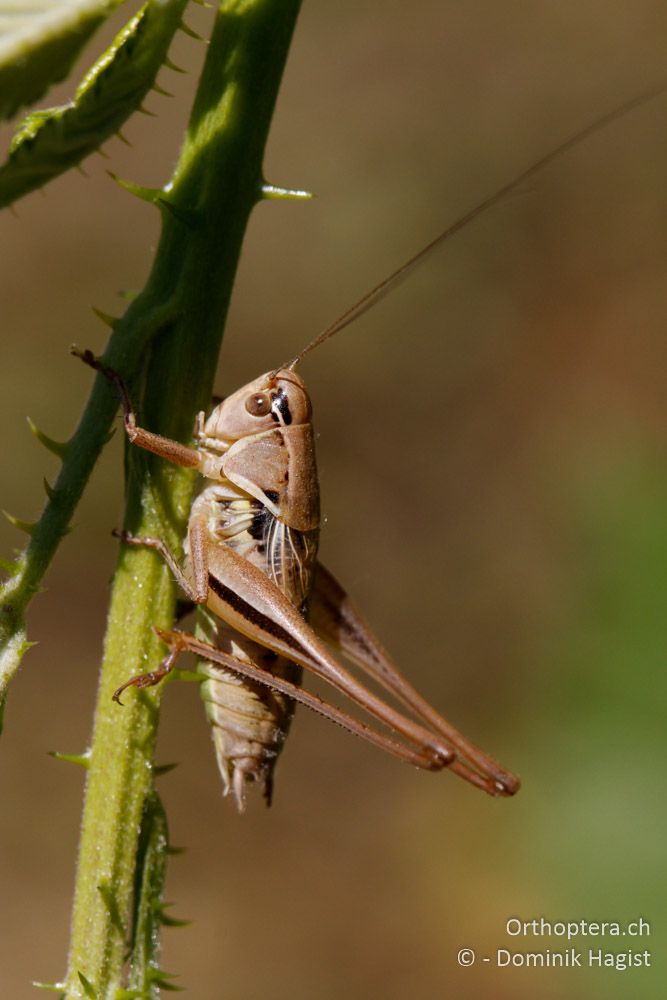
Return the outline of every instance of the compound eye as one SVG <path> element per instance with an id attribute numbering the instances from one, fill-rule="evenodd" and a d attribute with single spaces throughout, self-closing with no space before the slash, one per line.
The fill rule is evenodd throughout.
<path id="1" fill-rule="evenodd" d="M 247 412 L 254 416 L 258 417 L 267 415 L 271 410 L 271 398 L 269 393 L 263 392 L 253 394 L 246 399 L 245 406 Z"/>

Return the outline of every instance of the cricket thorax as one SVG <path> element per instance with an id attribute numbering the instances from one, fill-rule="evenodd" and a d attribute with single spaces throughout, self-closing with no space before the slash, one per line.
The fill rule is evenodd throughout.
<path id="1" fill-rule="evenodd" d="M 230 496 L 231 491 L 224 487 L 212 486 L 204 490 L 193 505 L 193 515 L 205 512 L 211 544 L 225 544 L 263 571 L 298 608 L 304 607 L 311 589 L 317 554 L 319 530 L 300 531 L 286 524 L 261 503 L 252 497 Z"/>
<path id="2" fill-rule="evenodd" d="M 310 400 L 302 380 L 293 371 L 283 370 L 261 376 L 221 402 L 205 421 L 201 414 L 197 422 L 195 434 L 198 443 L 200 472 L 211 481 L 230 488 L 230 497 L 235 489 L 238 498 L 253 497 L 282 523 L 300 532 L 311 532 L 319 527 L 319 496 Z"/>

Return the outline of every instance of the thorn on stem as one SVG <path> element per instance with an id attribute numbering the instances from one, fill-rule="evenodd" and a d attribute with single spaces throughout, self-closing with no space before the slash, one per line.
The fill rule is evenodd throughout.
<path id="1" fill-rule="evenodd" d="M 188 25 L 185 21 L 181 20 L 179 26 L 180 30 L 190 37 L 201 42 L 206 40 L 197 32 Z"/>
<path id="2" fill-rule="evenodd" d="M 98 995 L 96 990 L 93 985 L 81 971 L 77 971 L 77 975 L 84 991 L 84 996 L 90 1000 L 97 1000 Z"/>
<path id="3" fill-rule="evenodd" d="M 2 510 L 2 512 L 5 517 L 13 526 L 31 536 L 33 535 L 38 522 L 29 522 L 21 519 L 11 514 L 7 510 Z"/>
<path id="4" fill-rule="evenodd" d="M 104 902 L 112 924 L 123 936 L 125 932 L 124 924 L 119 911 L 115 894 L 108 880 L 105 879 L 96 886 Z"/>
<path id="5" fill-rule="evenodd" d="M 292 189 L 266 183 L 263 183 L 260 188 L 261 198 L 265 200 L 310 200 L 314 197 L 313 193 L 302 189 Z"/>
<path id="6" fill-rule="evenodd" d="M 158 197 L 156 203 L 158 207 L 167 211 L 177 220 L 193 230 L 199 226 L 201 219 L 199 213 L 182 207 L 177 205 L 163 197 Z"/>
<path id="7" fill-rule="evenodd" d="M 174 94 L 168 91 L 156 82 L 154 82 L 151 89 L 158 94 L 169 98 L 173 98 Z"/>
<path id="8" fill-rule="evenodd" d="M 163 193 L 162 189 L 158 188 L 148 188 L 123 179 L 111 171 L 106 171 L 112 180 L 118 184 L 122 189 L 133 195 L 141 200 L 154 204 L 159 202 Z"/>
<path id="9" fill-rule="evenodd" d="M 69 448 L 70 442 L 59 442 L 53 439 L 40 430 L 30 417 L 26 417 L 31 432 L 40 442 L 48 450 L 63 460 Z"/>
<path id="10" fill-rule="evenodd" d="M 187 75 L 187 71 L 173 62 L 167 55 L 163 61 L 164 66 L 168 68 L 177 73 Z"/>
<path id="11" fill-rule="evenodd" d="M 79 765 L 87 769 L 90 767 L 90 761 L 91 755 L 89 749 L 80 754 L 59 752 L 57 751 L 48 751 L 49 756 L 57 760 Z"/>
<path id="12" fill-rule="evenodd" d="M 113 329 L 120 318 L 111 315 L 101 310 L 94 306 L 90 306 L 95 315 L 106 325 Z"/>
<path id="13" fill-rule="evenodd" d="M 153 765 L 153 776 L 158 777 L 168 773 L 178 767 L 178 762 L 167 763 L 169 764 L 159 765 Z"/>

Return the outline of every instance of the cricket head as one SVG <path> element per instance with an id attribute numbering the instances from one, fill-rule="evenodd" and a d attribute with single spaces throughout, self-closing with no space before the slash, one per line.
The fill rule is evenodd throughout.
<path id="1" fill-rule="evenodd" d="M 310 400 L 303 381 L 292 369 L 281 369 L 260 376 L 232 394 L 215 407 L 203 426 L 203 435 L 207 443 L 218 442 L 227 445 L 244 437 L 286 426 L 310 423 L 312 411 Z"/>

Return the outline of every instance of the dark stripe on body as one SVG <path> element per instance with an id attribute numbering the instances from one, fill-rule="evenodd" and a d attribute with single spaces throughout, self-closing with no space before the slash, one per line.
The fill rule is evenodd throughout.
<path id="1" fill-rule="evenodd" d="M 258 540 L 264 540 L 265 535 L 268 528 L 269 518 L 272 516 L 266 507 L 261 507 L 253 516 L 252 525 L 248 528 L 248 532 L 253 539 Z"/>
<path id="2" fill-rule="evenodd" d="M 290 425 L 292 422 L 292 416 L 289 408 L 289 404 L 286 392 L 281 388 L 278 392 L 272 395 L 272 409 L 275 415 L 275 408 L 279 411 L 282 421 L 284 425 Z"/>
<path id="3" fill-rule="evenodd" d="M 221 600 L 229 606 L 248 622 L 259 627 L 268 634 L 278 639 L 294 650 L 303 652 L 301 645 L 282 627 L 260 612 L 236 593 L 225 585 L 211 573 L 209 573 L 209 587 Z"/>

